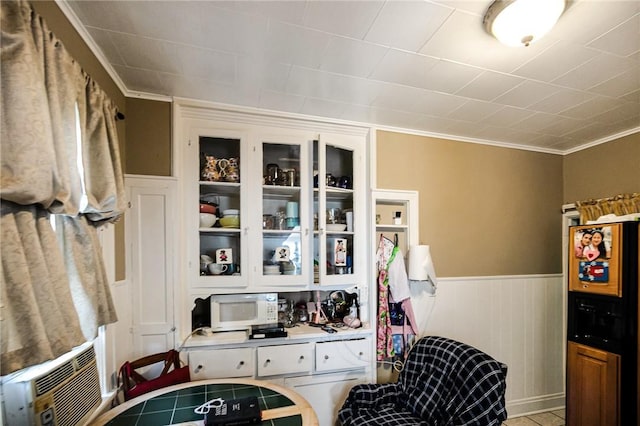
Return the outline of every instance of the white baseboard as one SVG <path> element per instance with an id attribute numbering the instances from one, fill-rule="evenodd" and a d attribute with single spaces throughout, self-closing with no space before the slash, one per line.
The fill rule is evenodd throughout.
<path id="1" fill-rule="evenodd" d="M 507 412 L 509 418 L 535 414 L 541 412 L 565 408 L 565 392 L 562 393 L 545 395 L 509 401 L 506 402 Z"/>

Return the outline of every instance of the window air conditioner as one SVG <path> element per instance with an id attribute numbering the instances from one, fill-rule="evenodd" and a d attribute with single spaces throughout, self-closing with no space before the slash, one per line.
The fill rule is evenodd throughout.
<path id="1" fill-rule="evenodd" d="M 54 360 L 2 377 L 2 407 L 6 425 L 68 426 L 84 425 L 102 402 L 98 371 L 93 344 L 86 344 Z"/>

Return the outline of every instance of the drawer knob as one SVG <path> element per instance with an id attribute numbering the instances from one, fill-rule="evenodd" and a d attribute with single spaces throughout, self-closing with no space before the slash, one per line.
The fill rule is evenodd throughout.
<path id="1" fill-rule="evenodd" d="M 363 352 L 359 352 L 359 356 L 363 356 Z"/>
<path id="2" fill-rule="evenodd" d="M 203 367 L 202 365 L 198 365 L 194 371 L 194 373 L 197 373 L 204 368 Z"/>
<path id="3" fill-rule="evenodd" d="M 266 359 L 265 364 L 268 364 L 272 361 L 270 359 Z"/>
<path id="4" fill-rule="evenodd" d="M 327 356 L 326 354 L 324 357 L 325 360 L 328 360 L 329 358 L 328 354 Z"/>
<path id="5" fill-rule="evenodd" d="M 244 361 L 240 361 L 239 364 L 241 366 L 242 366 L 246 363 Z"/>
<path id="6" fill-rule="evenodd" d="M 304 360 L 304 356 L 302 354 L 299 359 L 302 360 Z"/>

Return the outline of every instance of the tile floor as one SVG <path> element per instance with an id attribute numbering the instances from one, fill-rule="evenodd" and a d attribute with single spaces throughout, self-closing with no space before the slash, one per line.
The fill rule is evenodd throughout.
<path id="1" fill-rule="evenodd" d="M 539 413 L 527 416 L 517 417 L 511 418 L 504 422 L 503 421 L 503 426 L 565 426 L 565 409 L 551 411 Z"/>

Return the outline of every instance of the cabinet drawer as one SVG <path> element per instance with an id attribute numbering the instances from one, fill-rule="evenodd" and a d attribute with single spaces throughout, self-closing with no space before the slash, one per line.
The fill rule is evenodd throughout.
<path id="1" fill-rule="evenodd" d="M 315 367 L 316 371 L 325 371 L 367 367 L 370 362 L 371 344 L 369 340 L 364 339 L 358 340 L 341 341 L 327 342 L 321 342 L 316 344 L 316 356 Z"/>
<path id="2" fill-rule="evenodd" d="M 304 344 L 259 347 L 257 351 L 258 369 L 258 376 L 264 376 L 304 372 L 310 371 L 312 366 L 312 346 L 309 342 Z"/>
<path id="3" fill-rule="evenodd" d="M 189 351 L 189 363 L 192 380 L 197 380 L 219 378 L 246 377 L 253 377 L 255 369 L 254 352 L 254 348 L 236 348 L 232 349 Z"/>

